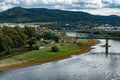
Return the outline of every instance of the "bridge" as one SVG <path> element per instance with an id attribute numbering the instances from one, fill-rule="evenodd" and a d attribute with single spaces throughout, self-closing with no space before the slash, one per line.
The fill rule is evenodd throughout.
<path id="1" fill-rule="evenodd" d="M 59 32 L 89 32 L 87 33 L 92 32 L 98 32 L 102 31 L 111 32 L 120 32 L 120 30 L 56 30 Z"/>
<path id="2" fill-rule="evenodd" d="M 57 30 L 60 32 L 68 33 L 72 32 L 76 35 L 72 36 L 73 37 L 77 39 L 111 39 L 120 40 L 120 31 L 116 30 L 117 31 L 110 30 L 112 31 L 108 30 L 110 31 L 98 30 L 65 30 L 61 31 L 63 30 Z"/>
<path id="3" fill-rule="evenodd" d="M 109 39 L 116 40 L 120 40 L 120 34 L 92 34 L 88 33 L 90 34 L 86 33 L 77 33 L 76 36 L 73 36 L 77 39 Z"/>
<path id="4" fill-rule="evenodd" d="M 72 37 L 73 37 L 77 39 L 105 39 L 106 41 L 105 45 L 101 46 L 104 47 L 105 47 L 106 51 L 107 54 L 108 52 L 108 48 L 110 47 L 109 43 L 109 39 L 114 40 L 120 40 L 120 31 L 101 31 L 87 30 L 84 30 L 80 31 L 75 31 L 77 32 L 73 31 L 74 33 L 75 34 L 71 36 L 69 35 L 67 36 Z M 69 30 L 69 32 L 70 32 L 70 31 Z M 72 32 L 72 31 L 71 30 L 71 32 Z"/>

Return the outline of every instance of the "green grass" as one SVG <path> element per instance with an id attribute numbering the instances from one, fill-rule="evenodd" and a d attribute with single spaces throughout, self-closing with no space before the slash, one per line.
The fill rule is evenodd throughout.
<path id="1" fill-rule="evenodd" d="M 56 46 L 58 46 L 59 50 L 59 52 L 52 52 L 51 50 L 51 46 L 53 46 L 53 45 L 49 46 L 46 47 L 46 48 L 39 50 L 35 50 L 26 52 L 16 55 L 15 55 L 11 57 L 6 58 L 2 60 L 0 60 L 0 65 L 9 64 L 22 62 L 27 61 L 38 61 L 43 62 L 50 61 L 55 59 L 56 61 L 59 57 L 60 60 L 61 56 L 63 57 L 67 55 L 71 54 L 71 52 L 75 52 L 73 51 L 78 50 L 78 46 L 76 44 L 64 43 L 55 43 L 57 44 L 53 44 Z M 61 44 L 65 45 L 63 46 L 61 46 Z"/>
<path id="2" fill-rule="evenodd" d="M 84 39 L 78 39 L 78 44 L 85 45 L 87 45 L 89 41 L 90 40 Z"/>
<path id="3" fill-rule="evenodd" d="M 59 50 L 59 52 L 52 52 L 51 50 L 51 46 L 45 48 L 40 50 L 29 51 L 29 52 L 16 56 L 17 57 L 21 57 L 25 59 L 26 60 L 33 59 L 38 60 L 45 59 L 49 59 L 57 57 L 61 55 L 69 54 L 70 52 L 74 52 L 73 51 L 78 49 L 78 46 L 76 44 L 64 43 L 56 43 L 55 46 L 58 46 Z M 61 44 L 64 44 L 64 46 L 61 46 Z"/>

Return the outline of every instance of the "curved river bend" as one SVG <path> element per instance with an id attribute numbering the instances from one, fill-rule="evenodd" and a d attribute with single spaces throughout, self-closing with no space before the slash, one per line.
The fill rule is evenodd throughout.
<path id="1" fill-rule="evenodd" d="M 38 65 L 25 68 L 18 69 L 9 71 L 1 72 L 0 75 L 0 80 L 112 80 L 114 78 L 120 77 L 120 42 L 115 41 L 111 40 L 109 42 L 111 46 L 109 49 L 109 53 L 106 57 L 105 50 L 105 48 L 99 46 L 106 43 L 105 42 L 104 40 L 100 40 L 101 42 L 101 43 L 95 46 L 92 46 L 96 49 L 93 49 L 89 52 L 85 54 L 73 56 L 71 56 L 71 58 L 66 59 L 52 62 L 43 64 L 42 65 Z"/>

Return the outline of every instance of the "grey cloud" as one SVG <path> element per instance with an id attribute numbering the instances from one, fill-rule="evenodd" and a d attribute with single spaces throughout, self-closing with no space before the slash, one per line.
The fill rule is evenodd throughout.
<path id="1" fill-rule="evenodd" d="M 102 3 L 107 4 L 109 4 L 113 2 L 112 0 L 102 0 Z"/>
<path id="2" fill-rule="evenodd" d="M 97 9 L 94 7 L 88 7 L 85 5 L 79 5 L 75 6 L 67 5 L 65 6 L 64 7 L 64 8 L 69 10 L 72 9 L 80 10 L 89 9 Z"/>
<path id="3" fill-rule="evenodd" d="M 120 8 L 120 0 L 119 3 L 114 0 L 102 0 L 103 5 L 104 3 L 104 8 Z"/>
<path id="4" fill-rule="evenodd" d="M 108 4 L 110 5 L 106 5 L 103 7 L 108 8 L 120 8 L 120 5 L 114 4 Z"/>
<path id="5" fill-rule="evenodd" d="M 116 0 L 69 0 L 69 2 L 67 3 L 68 0 L 62 0 L 64 1 L 60 0 L 61 1 L 55 0 L 0 0 L 0 8 L 1 6 L 0 11 L 2 11 L 8 9 L 15 6 L 18 6 L 30 8 L 38 7 L 42 8 L 57 9 L 73 10 L 74 10 L 74 9 L 79 11 L 82 10 L 82 11 L 85 10 L 96 10 L 106 8 L 112 9 L 115 8 L 120 9 L 120 1 Z"/>
<path id="6" fill-rule="evenodd" d="M 4 0 L 0 0 L 0 2 L 4 2 Z"/>

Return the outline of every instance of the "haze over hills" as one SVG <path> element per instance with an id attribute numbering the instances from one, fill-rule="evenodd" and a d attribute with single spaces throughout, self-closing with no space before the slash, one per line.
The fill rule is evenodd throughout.
<path id="1" fill-rule="evenodd" d="M 67 11 L 59 10 L 53 10 L 42 8 L 30 8 L 28 9 L 20 7 L 15 7 L 11 9 L 9 9 L 6 11 L 0 12 L 0 23 L 7 23 L 11 22 L 16 23 L 21 23 L 36 22 L 51 22 L 58 21 L 69 22 L 73 22 L 78 23 L 82 25 L 92 25 L 92 26 L 105 24 L 109 24 L 115 26 L 120 26 L 120 16 L 115 15 L 107 16 L 103 16 L 88 14 L 90 13 L 80 12 Z"/>

